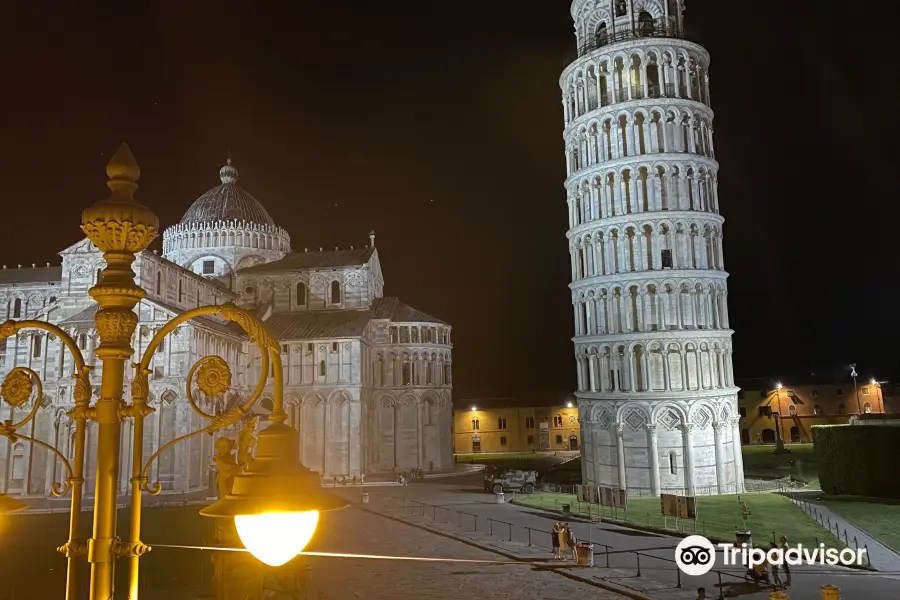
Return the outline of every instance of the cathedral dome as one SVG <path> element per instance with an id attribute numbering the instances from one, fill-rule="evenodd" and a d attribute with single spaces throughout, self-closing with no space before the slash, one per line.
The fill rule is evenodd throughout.
<path id="1" fill-rule="evenodd" d="M 219 172 L 221 184 L 209 190 L 198 198 L 190 207 L 179 222 L 184 225 L 234 221 L 250 223 L 264 226 L 275 227 L 275 223 L 262 205 L 251 195 L 237 184 L 238 172 L 229 159 Z"/>

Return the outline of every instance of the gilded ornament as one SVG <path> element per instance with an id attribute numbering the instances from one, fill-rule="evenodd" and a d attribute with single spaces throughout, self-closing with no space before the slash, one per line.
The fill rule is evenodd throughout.
<path id="1" fill-rule="evenodd" d="M 0 340 L 5 340 L 10 337 L 14 336 L 16 333 L 16 322 L 12 321 L 6 321 L 0 325 Z"/>
<path id="2" fill-rule="evenodd" d="M 0 391 L 4 400 L 10 405 L 14 407 L 19 407 L 25 405 L 29 400 L 33 392 L 34 384 L 29 374 L 20 369 L 14 369 L 4 378 Z"/>
<path id="3" fill-rule="evenodd" d="M 201 391 L 208 397 L 215 397 L 224 395 L 231 386 L 232 380 L 232 374 L 228 365 L 225 360 L 218 356 L 206 357 L 205 361 L 198 371 L 198 385 Z"/>
<path id="4" fill-rule="evenodd" d="M 258 345 L 261 349 L 272 348 L 280 351 L 280 345 L 267 331 L 255 317 L 245 310 L 238 307 L 232 303 L 226 303 L 219 307 L 219 312 L 222 318 L 228 321 L 232 321 L 241 327 L 247 333 L 250 340 Z"/>
<path id="5" fill-rule="evenodd" d="M 99 310 L 95 316 L 95 322 L 100 335 L 101 340 L 106 343 L 121 344 L 130 342 L 138 321 L 138 317 L 132 310 Z"/>

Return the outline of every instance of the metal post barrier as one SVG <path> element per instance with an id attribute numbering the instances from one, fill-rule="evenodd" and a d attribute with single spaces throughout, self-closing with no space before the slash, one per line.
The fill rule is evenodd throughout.
<path id="1" fill-rule="evenodd" d="M 718 579 L 718 586 L 720 591 L 718 600 L 725 600 L 724 589 L 722 582 L 722 575 L 721 571 L 717 571 Z"/>
<path id="2" fill-rule="evenodd" d="M 867 565 L 870 568 L 872 568 L 871 558 L 871 554 L 869 552 L 867 544 L 864 544 L 865 553 Z"/>
<path id="3" fill-rule="evenodd" d="M 609 545 L 605 544 L 604 543 L 606 562 L 606 566 L 608 569 L 610 565 L 609 556 Z"/>
<path id="4" fill-rule="evenodd" d="M 640 562 L 640 553 L 635 552 L 635 554 L 637 558 L 637 577 L 641 577 L 642 576 Z"/>
<path id="5" fill-rule="evenodd" d="M 512 530 L 513 524 L 509 523 L 507 523 L 508 527 L 508 539 L 511 543 L 513 541 L 512 538 Z"/>
<path id="6" fill-rule="evenodd" d="M 677 578 L 676 586 L 677 588 L 681 588 L 682 587 L 681 576 L 681 571 L 680 567 L 675 569 Z"/>
<path id="7" fill-rule="evenodd" d="M 524 528 L 527 530 L 528 544 L 526 545 L 530 546 L 532 545 L 531 536 L 531 528 L 529 527 Z"/>
<path id="8" fill-rule="evenodd" d="M 489 535 L 493 536 L 493 519 L 489 518 L 487 518 L 487 520 L 489 523 Z"/>

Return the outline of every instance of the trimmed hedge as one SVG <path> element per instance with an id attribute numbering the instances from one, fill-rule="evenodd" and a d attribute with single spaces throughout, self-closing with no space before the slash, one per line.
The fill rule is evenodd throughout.
<path id="1" fill-rule="evenodd" d="M 819 480 L 823 491 L 828 494 L 868 496 L 878 498 L 900 498 L 900 479 L 895 474 L 893 461 L 900 459 L 900 427 L 889 426 L 841 425 L 820 425 L 812 427 L 814 449 L 817 456 Z"/>

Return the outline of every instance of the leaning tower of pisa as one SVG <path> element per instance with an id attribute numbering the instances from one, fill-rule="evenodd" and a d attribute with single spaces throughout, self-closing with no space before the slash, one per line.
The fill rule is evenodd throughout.
<path id="1" fill-rule="evenodd" d="M 713 112 L 709 104 L 709 52 L 683 35 L 683 0 L 574 0 L 571 10 L 577 41 L 577 55 L 560 77 L 563 99 L 569 228 L 567 236 L 571 255 L 579 413 L 581 417 L 583 482 L 588 485 L 614 487 L 638 494 L 671 493 L 689 495 L 733 493 L 743 491 L 743 468 L 727 303 L 727 280 L 722 251 L 723 222 L 717 190 L 718 169 L 712 139 Z"/>

